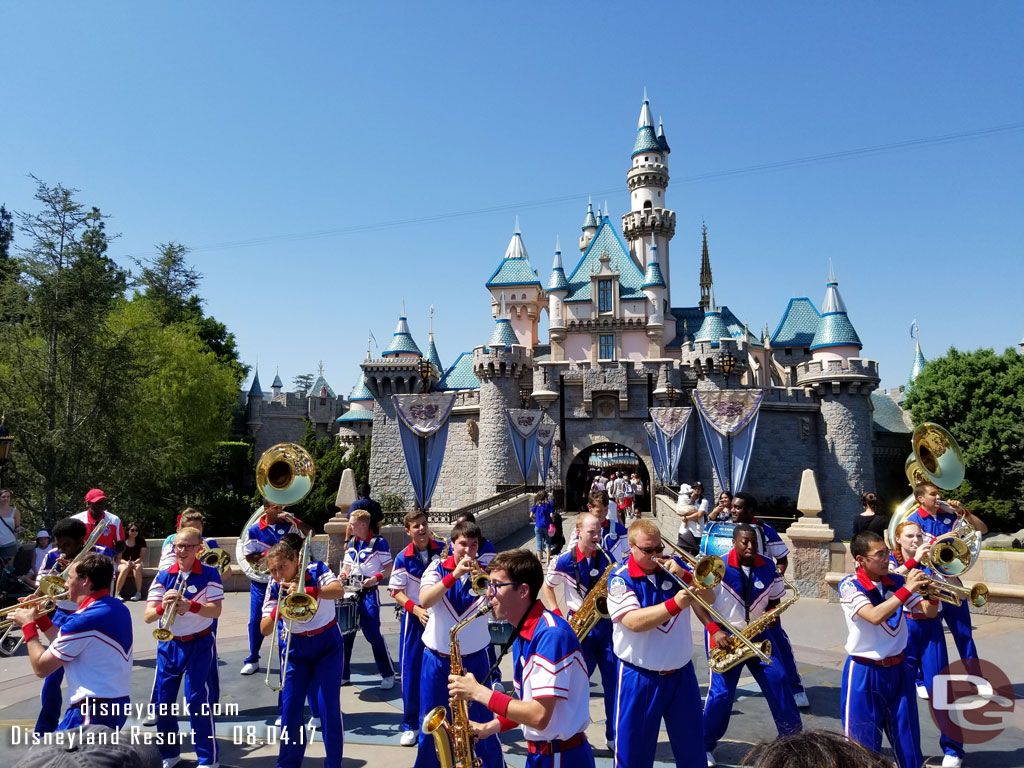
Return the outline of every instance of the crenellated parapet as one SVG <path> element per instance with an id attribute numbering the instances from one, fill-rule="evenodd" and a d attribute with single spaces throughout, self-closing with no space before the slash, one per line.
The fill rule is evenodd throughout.
<path id="1" fill-rule="evenodd" d="M 648 239 L 652 234 L 662 236 L 669 240 L 675 233 L 676 215 L 674 211 L 661 208 L 651 208 L 629 212 L 622 216 L 623 237 L 630 242 L 640 239 Z"/>
<path id="2" fill-rule="evenodd" d="M 627 174 L 627 185 L 631 192 L 639 188 L 651 186 L 663 189 L 667 188 L 669 180 L 668 166 L 659 162 L 649 161 L 631 167 Z"/>
<path id="3" fill-rule="evenodd" d="M 360 365 L 364 373 L 366 386 L 378 401 L 393 394 L 410 394 L 424 391 L 423 379 L 420 374 L 420 366 L 421 358 L 389 358 L 385 359 L 367 359 Z M 428 380 L 432 386 L 437 383 L 437 372 L 432 369 Z"/>
<path id="4" fill-rule="evenodd" d="M 819 395 L 847 393 L 866 395 L 878 387 L 880 381 L 877 361 L 852 357 L 845 359 L 811 360 L 796 365 L 798 386 L 815 390 Z"/>
<path id="5" fill-rule="evenodd" d="M 473 370 L 478 379 L 510 378 L 518 379 L 523 372 L 533 368 L 533 360 L 532 351 L 527 347 L 515 345 L 505 347 L 480 345 L 473 350 Z"/>

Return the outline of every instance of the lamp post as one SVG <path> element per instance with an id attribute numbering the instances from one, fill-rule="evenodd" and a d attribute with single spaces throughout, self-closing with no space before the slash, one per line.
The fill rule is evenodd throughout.
<path id="1" fill-rule="evenodd" d="M 735 370 L 737 360 L 731 351 L 726 351 L 720 361 L 719 366 L 721 371 L 725 377 L 725 388 L 729 390 L 729 377 Z M 728 458 L 728 490 L 731 495 L 733 491 L 733 458 L 731 442 L 731 431 L 727 436 Z"/>

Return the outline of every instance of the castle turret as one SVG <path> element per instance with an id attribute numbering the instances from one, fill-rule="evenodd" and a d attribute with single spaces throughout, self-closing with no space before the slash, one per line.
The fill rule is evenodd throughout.
<path id="1" fill-rule="evenodd" d="M 389 345 L 381 354 L 384 359 L 400 359 L 418 357 L 422 357 L 422 353 L 418 346 L 412 338 L 407 321 L 407 317 L 403 315 L 399 317 L 393 337 Z"/>
<path id="2" fill-rule="evenodd" d="M 710 262 L 707 238 L 707 229 L 706 225 L 702 225 L 702 251 L 700 277 L 700 302 L 699 304 L 701 311 L 706 311 L 709 304 L 709 297 L 713 282 L 712 273 Z"/>
<path id="3" fill-rule="evenodd" d="M 908 381 L 907 388 L 908 392 L 913 383 L 923 371 L 926 363 L 926 359 L 923 355 L 918 338 L 916 341 L 916 348 L 915 357 L 910 375 Z"/>
<path id="4" fill-rule="evenodd" d="M 357 445 L 371 435 L 373 424 L 374 397 L 366 385 L 365 376 L 361 371 L 359 379 L 349 396 L 349 410 L 344 413 L 336 419 L 338 430 L 338 442 L 349 445 Z"/>
<path id="5" fill-rule="evenodd" d="M 250 436 L 255 435 L 262 425 L 262 411 L 264 399 L 264 394 L 259 380 L 258 369 L 254 373 L 254 377 L 246 398 L 246 417 L 247 429 Z"/>
<path id="6" fill-rule="evenodd" d="M 438 378 L 444 373 L 444 369 L 436 347 L 432 329 L 429 334 L 428 343 L 427 358 L 432 365 Z"/>
<path id="7" fill-rule="evenodd" d="M 845 359 L 858 356 L 862 347 L 861 342 L 848 316 L 845 304 L 840 296 L 833 268 L 830 262 L 826 293 L 819 321 L 810 348 L 814 360 Z"/>
<path id="8" fill-rule="evenodd" d="M 508 318 L 520 344 L 532 348 L 539 343 L 538 334 L 540 311 L 546 299 L 538 274 L 530 264 L 520 231 L 517 217 L 514 231 L 502 261 L 486 283 L 492 298 L 492 316 L 499 317 L 499 306 L 504 301 Z M 506 317 L 506 310 L 502 308 L 500 315 Z"/>
<path id="9" fill-rule="evenodd" d="M 660 148 L 664 155 L 663 163 L 667 166 L 668 164 L 668 156 L 671 151 L 666 138 L 662 121 L 660 117 L 657 133 L 657 138 Z"/>
<path id="10" fill-rule="evenodd" d="M 581 253 L 585 252 L 591 241 L 598 230 L 599 223 L 594 213 L 592 202 L 588 199 L 588 205 L 587 212 L 582 229 L 582 234 L 579 240 L 579 249 Z"/>
<path id="11" fill-rule="evenodd" d="M 552 360 L 564 360 L 564 342 L 566 335 L 566 310 L 564 301 L 570 290 L 568 282 L 563 268 L 559 241 L 556 236 L 556 247 L 552 269 L 547 288 L 549 320 L 549 337 L 551 348 Z"/>
<path id="12" fill-rule="evenodd" d="M 648 306 L 648 314 L 646 328 L 649 344 L 648 357 L 653 358 L 663 357 L 662 349 L 665 341 L 664 334 L 664 318 L 666 307 L 665 297 L 666 285 L 660 267 L 655 239 L 653 235 L 650 242 L 644 280 L 641 287 L 647 300 Z"/>
<path id="13" fill-rule="evenodd" d="M 281 394 L 283 388 L 283 384 L 281 380 L 279 375 L 279 371 L 277 371 L 273 382 L 271 387 L 274 398 L 278 398 Z"/>

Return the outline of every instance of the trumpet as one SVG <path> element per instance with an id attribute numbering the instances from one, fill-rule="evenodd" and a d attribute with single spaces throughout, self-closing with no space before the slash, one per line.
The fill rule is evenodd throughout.
<path id="1" fill-rule="evenodd" d="M 284 652 L 280 659 L 277 685 L 271 682 L 272 663 L 268 662 L 264 684 L 273 692 L 280 692 L 285 687 L 286 673 L 293 630 L 292 626 L 293 622 L 305 622 L 312 619 L 318 608 L 318 600 L 304 591 L 305 577 L 309 563 L 312 532 L 304 538 L 303 545 L 296 575 L 296 591 L 279 597 L 278 615 L 286 621 L 283 632 L 285 645 Z"/>
<path id="2" fill-rule="evenodd" d="M 171 609 L 167 610 L 158 618 L 157 628 L 152 632 L 153 636 L 157 641 L 164 642 L 171 640 L 174 636 L 170 628 L 176 619 L 178 614 L 178 606 L 182 599 L 181 595 L 186 585 L 188 573 L 180 570 L 179 571 L 171 589 L 177 593 L 177 597 Z"/>
<path id="3" fill-rule="evenodd" d="M 963 586 L 956 585 L 930 577 L 928 577 L 921 593 L 929 599 L 936 600 L 960 607 L 965 600 L 973 607 L 979 608 L 987 604 L 989 589 L 985 583 L 978 583 L 969 589 Z"/>
<path id="4" fill-rule="evenodd" d="M 198 558 L 202 564 L 214 567 L 222 574 L 226 572 L 230 566 L 231 561 L 229 553 L 225 550 L 219 547 L 213 548 L 208 547 L 204 541 L 200 552 Z"/>
<path id="5" fill-rule="evenodd" d="M 485 596 L 488 591 L 490 583 L 490 577 L 486 570 L 475 560 L 472 570 L 470 572 L 470 581 L 469 588 L 476 596 Z"/>

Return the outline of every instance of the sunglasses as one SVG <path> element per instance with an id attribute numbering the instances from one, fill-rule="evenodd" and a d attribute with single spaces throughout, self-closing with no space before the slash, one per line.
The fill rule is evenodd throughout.
<path id="1" fill-rule="evenodd" d="M 644 548 L 634 544 L 630 546 L 632 546 L 641 552 L 649 556 L 663 553 L 665 548 L 663 545 L 656 547 Z"/>

